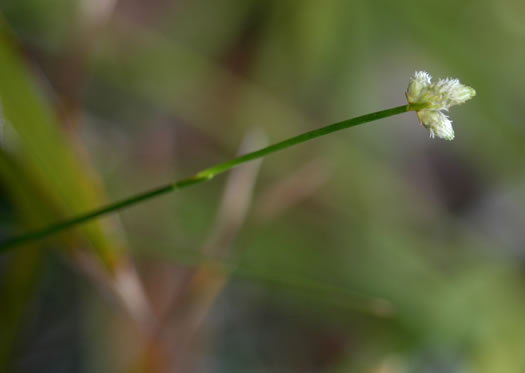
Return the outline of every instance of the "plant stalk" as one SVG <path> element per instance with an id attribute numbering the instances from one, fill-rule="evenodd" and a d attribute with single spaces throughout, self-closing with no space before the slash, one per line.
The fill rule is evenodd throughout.
<path id="1" fill-rule="evenodd" d="M 53 224 L 43 228 L 8 239 L 0 243 L 0 254 L 28 242 L 39 240 L 70 228 L 100 217 L 123 209 L 152 198 L 210 180 L 217 175 L 232 169 L 242 164 L 271 154 L 331 133 L 369 122 L 407 112 L 420 109 L 420 105 L 414 104 L 400 106 L 360 116 L 315 129 L 235 158 L 203 170 L 191 177 L 138 194 L 64 221 Z"/>

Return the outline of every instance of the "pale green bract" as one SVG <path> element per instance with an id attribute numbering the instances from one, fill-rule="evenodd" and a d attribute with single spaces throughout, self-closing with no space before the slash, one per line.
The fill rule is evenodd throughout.
<path id="1" fill-rule="evenodd" d="M 422 125 L 430 131 L 430 137 L 437 137 L 448 140 L 454 139 L 454 132 L 451 120 L 442 112 L 447 110 L 452 106 L 464 103 L 476 95 L 474 88 L 461 84 L 458 79 L 441 79 L 434 83 L 431 80 L 431 76 L 426 72 L 418 70 L 410 80 L 406 93 L 408 103 L 412 105 L 421 105 L 424 107 L 416 111 L 419 120 Z"/>

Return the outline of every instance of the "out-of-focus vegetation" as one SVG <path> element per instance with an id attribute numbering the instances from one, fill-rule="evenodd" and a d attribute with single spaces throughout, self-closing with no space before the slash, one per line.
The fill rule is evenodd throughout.
<path id="1" fill-rule="evenodd" d="M 522 274 L 525 255 L 525 202 L 523 166 L 525 159 L 525 4 L 518 1 L 401 1 L 99 0 L 1 0 L 0 5 L 0 177 L 1 181 L 0 232 L 3 239 L 179 178 L 235 155 L 241 147 L 252 149 L 327 123 L 406 103 L 403 92 L 413 71 L 423 69 L 438 77 L 453 76 L 478 90 L 477 98 L 453 112 L 456 141 L 430 140 L 413 112 L 352 129 L 270 157 L 204 185 L 159 198 L 46 241 L 20 248 L 0 257 L 0 368 L 7 372 L 457 372 L 508 373 L 525 371 L 525 279 Z"/>

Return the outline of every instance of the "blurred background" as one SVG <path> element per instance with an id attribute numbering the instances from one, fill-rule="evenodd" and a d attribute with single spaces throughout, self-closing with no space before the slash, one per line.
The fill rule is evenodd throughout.
<path id="1" fill-rule="evenodd" d="M 0 236 L 5 239 L 177 179 L 250 150 L 329 123 L 404 104 L 407 81 L 415 70 L 426 70 L 435 77 L 455 77 L 478 90 L 474 100 L 452 110 L 456 141 L 431 140 L 413 113 L 399 115 L 310 142 L 243 167 L 207 183 L 152 200 L 46 240 L 10 250 L 0 256 L 0 369 L 7 372 L 350 372 L 388 373 L 523 372 L 525 368 L 525 228 L 525 176 L 522 169 L 525 158 L 525 3 L 515 0 L 441 1 L 437 2 L 340 0 L 265 1 L 249 0 L 0 0 Z"/>

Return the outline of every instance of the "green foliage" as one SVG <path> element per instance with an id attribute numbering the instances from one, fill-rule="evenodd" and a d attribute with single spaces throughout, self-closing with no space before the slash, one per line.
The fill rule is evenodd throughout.
<path id="1" fill-rule="evenodd" d="M 14 129 L 0 159 L 0 176 L 19 218 L 8 217 L 10 224 L 21 223 L 19 231 L 41 226 L 104 204 L 94 175 L 99 175 L 114 200 L 190 175 L 205 167 L 232 158 L 243 135 L 253 127 L 264 129 L 271 143 L 341 119 L 405 103 L 406 78 L 422 68 L 439 77 L 453 76 L 476 88 L 477 98 L 460 108 L 451 108 L 457 138 L 453 143 L 432 141 L 413 113 L 368 125 L 265 159 L 247 218 L 222 257 L 213 255 L 213 262 L 232 278 L 211 308 L 202 313 L 202 332 L 184 349 L 179 346 L 181 325 L 190 325 L 183 312 L 203 299 L 198 291 L 179 299 L 188 282 L 204 292 L 206 279 L 188 280 L 210 258 L 199 250 L 207 240 L 222 191 L 222 179 L 122 212 L 123 225 L 153 302 L 158 309 L 173 296 L 178 299 L 164 330 L 166 356 L 182 351 L 187 360 L 199 365 L 178 371 L 364 372 L 454 372 L 511 373 L 524 371 L 522 347 L 525 343 L 522 263 L 524 206 L 522 165 L 525 158 L 523 119 L 524 5 L 518 1 L 344 1 L 120 1 L 106 23 L 77 39 L 78 1 L 0 1 L 0 8 L 15 36 L 0 43 L 0 93 L 4 114 Z M 35 351 L 46 357 L 70 343 L 83 351 L 85 371 L 112 372 L 138 366 L 136 354 L 144 347 L 144 334 L 107 300 L 97 294 L 84 276 L 76 276 L 83 300 L 67 309 L 50 308 L 80 327 L 47 351 L 30 343 L 46 330 L 59 330 L 59 325 L 42 321 L 33 331 L 16 336 L 25 350 L 6 356 L 20 365 Z M 83 124 L 66 137 L 52 110 L 62 64 L 72 45 L 80 50 L 86 72 L 78 97 Z M 28 308 L 17 296 L 33 291 L 46 261 L 6 257 L 2 279 L 6 303 L 2 301 L 2 330 Z M 113 247 L 98 224 L 53 243 L 68 248 L 79 242 L 106 242 L 93 246 L 102 255 Z M 93 173 L 75 153 L 81 146 L 95 162 Z M 159 363 L 163 348 L 142 360 Z M 1 342 L 12 343 L 17 328 L 12 327 Z M 58 372 L 59 363 L 47 361 L 39 366 Z M 12 273 L 32 272 L 23 283 Z"/>

